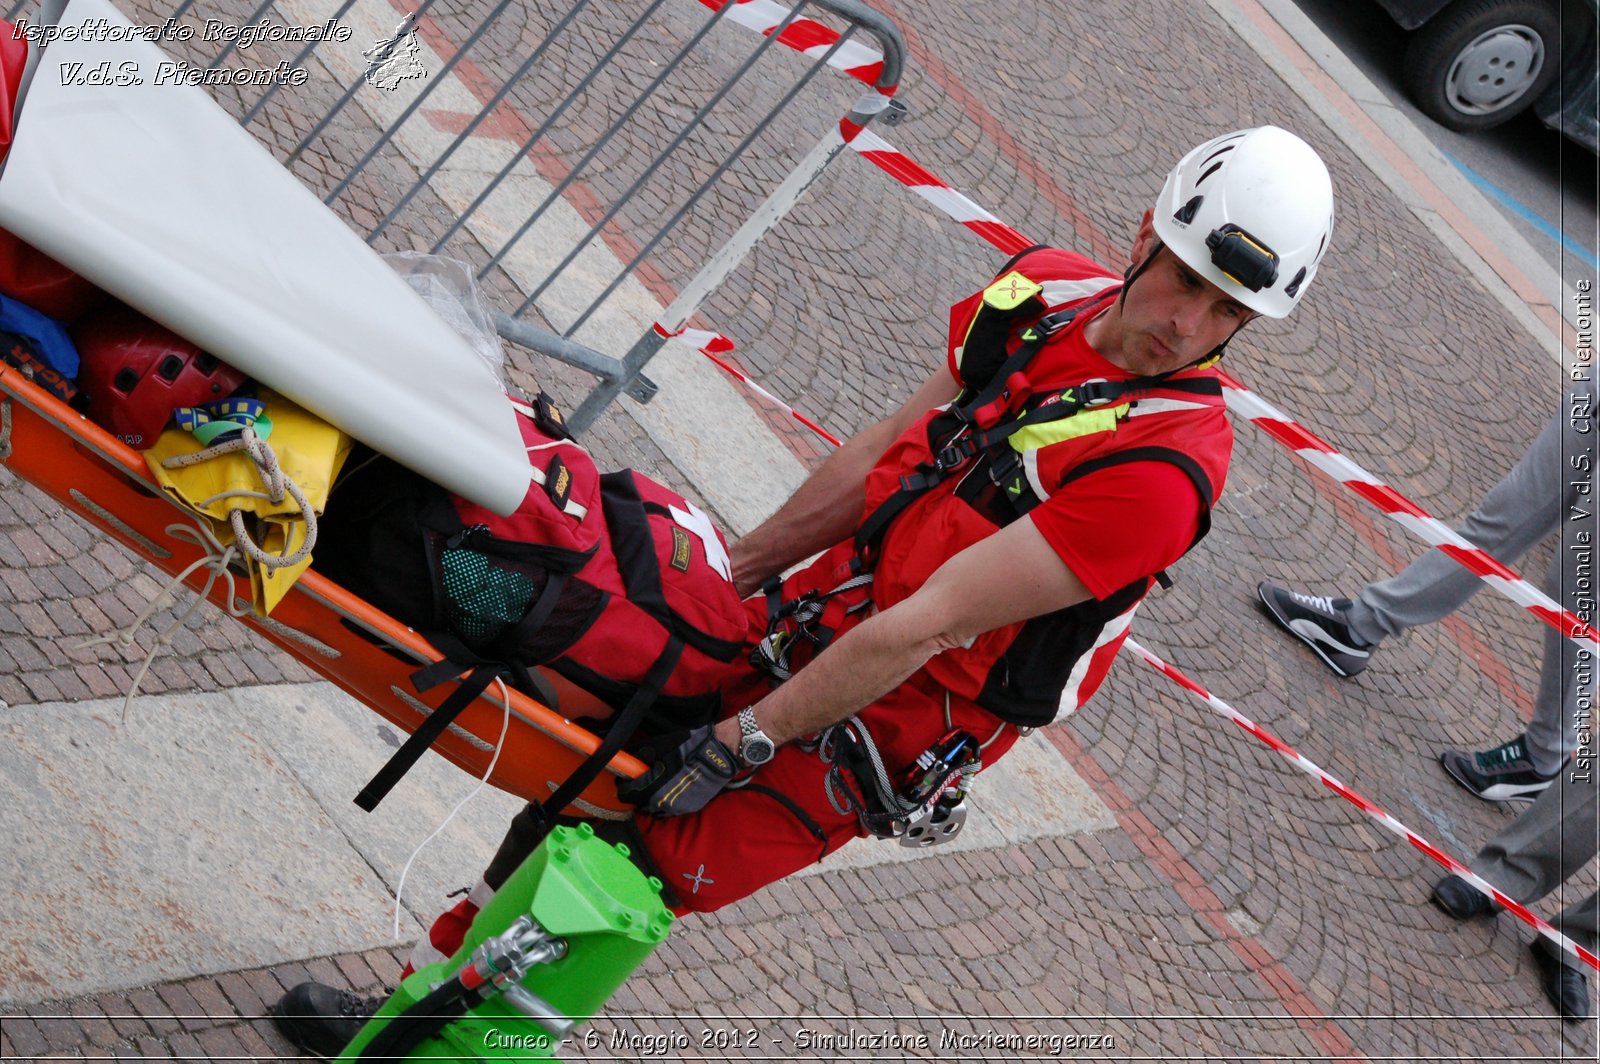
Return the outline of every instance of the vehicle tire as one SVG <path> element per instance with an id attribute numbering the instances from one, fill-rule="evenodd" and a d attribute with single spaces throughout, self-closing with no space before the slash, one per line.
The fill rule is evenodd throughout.
<path id="1" fill-rule="evenodd" d="M 1530 106 L 1559 73 L 1561 29 L 1557 5 L 1537 0 L 1456 0 L 1415 33 L 1406 52 L 1404 76 L 1408 93 L 1422 111 L 1449 129 L 1466 132 L 1497 126 Z"/>

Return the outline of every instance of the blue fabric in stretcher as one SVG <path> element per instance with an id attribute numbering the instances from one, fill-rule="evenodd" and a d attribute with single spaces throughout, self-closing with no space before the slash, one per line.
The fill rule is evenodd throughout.
<path id="1" fill-rule="evenodd" d="M 53 319 L 14 299 L 0 295 L 0 331 L 21 335 L 34 341 L 39 355 L 49 366 L 63 377 L 75 380 L 79 371 L 79 354 L 63 326 Z"/>

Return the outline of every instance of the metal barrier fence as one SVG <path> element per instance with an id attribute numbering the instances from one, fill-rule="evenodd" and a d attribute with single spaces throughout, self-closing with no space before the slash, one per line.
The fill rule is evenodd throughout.
<path id="1" fill-rule="evenodd" d="M 428 250 L 468 261 L 500 309 L 495 321 L 502 338 L 580 368 L 599 379 L 569 419 L 581 431 L 622 391 L 645 401 L 655 390 L 642 371 L 861 128 L 887 109 L 905 54 L 897 28 L 858 0 L 806 0 L 790 11 L 768 0 L 656 0 L 624 5 L 575 0 L 567 4 L 479 0 L 381 9 L 347 0 L 207 0 L 204 11 L 188 0 L 169 10 L 145 0 L 124 0 L 130 18 L 160 34 L 158 42 L 290 167 L 381 250 Z M 759 9 L 772 25 L 763 35 L 730 24 Z M 826 131 L 808 152 L 795 152 L 826 121 Z M 14 21 L 36 5 L 20 0 L 6 14 Z M 295 39 L 318 26 L 324 39 Z M 869 84 L 866 95 L 840 69 Z M 841 90 L 858 98 L 841 108 Z"/>

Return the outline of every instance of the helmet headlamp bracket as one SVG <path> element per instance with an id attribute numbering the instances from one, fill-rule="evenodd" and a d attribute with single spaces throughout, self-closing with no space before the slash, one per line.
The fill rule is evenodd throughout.
<path id="1" fill-rule="evenodd" d="M 1210 250 L 1212 263 L 1229 279 L 1254 293 L 1272 285 L 1277 280 L 1279 257 L 1274 251 L 1239 227 L 1230 223 L 1214 229 L 1206 238 L 1206 246 Z"/>

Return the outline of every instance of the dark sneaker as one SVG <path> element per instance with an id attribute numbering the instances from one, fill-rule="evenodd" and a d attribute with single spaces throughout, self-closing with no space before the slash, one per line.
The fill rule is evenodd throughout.
<path id="1" fill-rule="evenodd" d="M 1551 785 L 1559 774 L 1559 770 L 1547 775 L 1537 772 L 1528 756 L 1524 738 L 1520 737 L 1493 749 L 1478 753 L 1454 750 L 1445 751 L 1440 758 L 1441 764 L 1450 776 L 1481 799 L 1488 801 L 1531 801 Z"/>
<path id="2" fill-rule="evenodd" d="M 347 989 L 338 989 L 315 982 L 306 982 L 295 986 L 270 1009 L 275 1026 L 294 1045 L 318 1056 L 330 1059 L 339 1055 L 386 999 L 382 997 L 364 998 Z"/>
<path id="3" fill-rule="evenodd" d="M 1458 921 L 1464 921 L 1495 914 L 1501 910 L 1501 906 L 1459 876 L 1449 875 L 1439 880 L 1432 889 L 1431 900 L 1436 906 Z"/>
<path id="4" fill-rule="evenodd" d="M 1374 645 L 1364 643 L 1354 637 L 1345 619 L 1352 602 L 1348 599 L 1304 595 L 1263 580 L 1256 589 L 1268 615 L 1284 629 L 1307 645 L 1340 677 L 1352 677 L 1367 668 Z"/>
<path id="5" fill-rule="evenodd" d="M 1550 953 L 1540 941 L 1535 941 L 1532 947 L 1541 975 L 1541 984 L 1547 997 L 1568 1023 L 1579 1023 L 1590 1019 L 1592 1011 L 1586 976 L 1582 971 Z"/>

